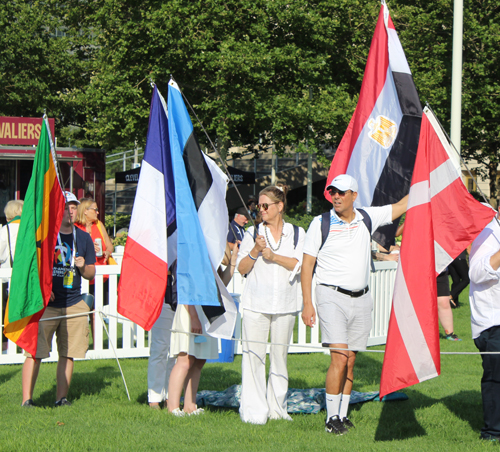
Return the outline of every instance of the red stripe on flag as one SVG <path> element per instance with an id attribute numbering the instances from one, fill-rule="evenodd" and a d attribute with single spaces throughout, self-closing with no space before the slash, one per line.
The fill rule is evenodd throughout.
<path id="1" fill-rule="evenodd" d="M 124 254 L 118 291 L 118 312 L 143 328 L 149 331 L 158 318 L 161 312 L 167 284 L 168 268 L 167 262 L 160 259 L 128 236 Z"/>
<path id="2" fill-rule="evenodd" d="M 379 16 L 370 48 L 359 98 L 357 106 L 348 127 L 336 152 L 327 178 L 327 184 L 336 176 L 346 172 L 354 147 L 363 128 L 370 117 L 375 105 L 386 82 L 387 71 L 389 66 L 388 39 L 383 16 L 383 5 L 380 10 Z M 331 197 L 325 188 L 324 196 L 331 202 Z"/>

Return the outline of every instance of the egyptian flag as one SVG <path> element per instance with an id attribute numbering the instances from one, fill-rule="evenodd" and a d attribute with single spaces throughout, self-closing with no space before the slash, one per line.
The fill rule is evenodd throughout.
<path id="1" fill-rule="evenodd" d="M 171 79 L 168 88 L 168 121 L 172 162 L 175 185 L 175 229 L 169 226 L 169 256 L 177 257 L 177 295 L 179 304 L 202 305 L 209 322 L 206 326 L 206 332 L 214 337 L 230 339 L 233 335 L 237 312 L 235 304 L 216 271 L 222 261 L 225 249 L 229 223 L 227 207 L 225 199 L 227 183 L 227 178 L 212 160 L 202 153 L 193 129 L 192 123 L 177 84 Z"/>
<path id="2" fill-rule="evenodd" d="M 410 192 L 398 268 L 396 276 L 388 334 L 381 379 L 380 397 L 397 390 L 440 375 L 440 356 L 436 278 L 479 234 L 496 214 L 492 209 L 484 206 L 470 195 L 463 183 L 460 168 L 451 156 L 451 147 L 433 114 L 426 107 L 422 121 L 420 140 Z"/>
<path id="3" fill-rule="evenodd" d="M 39 141 L 36 151 L 31 179 L 25 197 L 15 250 L 16 250 L 6 311 L 4 332 L 5 336 L 35 357 L 37 348 L 38 322 L 49 302 L 52 289 L 52 274 L 55 248 L 65 206 L 65 200 L 60 183 L 56 163 L 56 156 L 47 117 L 43 119 Z"/>
<path id="4" fill-rule="evenodd" d="M 379 206 L 395 203 L 408 194 L 417 150 L 422 111 L 420 102 L 405 55 L 389 13 L 387 6 L 383 0 L 378 20 L 370 49 L 357 107 L 333 159 L 327 180 L 327 184 L 338 174 L 348 174 L 355 178 L 359 186 L 356 207 L 369 206 Z M 393 243 L 398 221 L 380 228 L 373 234 L 373 238 L 387 249 Z M 329 193 L 325 190 L 325 197 L 331 201 Z"/>

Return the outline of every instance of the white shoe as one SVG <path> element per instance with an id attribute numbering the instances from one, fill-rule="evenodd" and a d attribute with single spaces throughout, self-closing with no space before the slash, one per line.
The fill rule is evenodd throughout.
<path id="1" fill-rule="evenodd" d="M 189 416 L 196 415 L 204 414 L 205 410 L 202 408 L 195 408 L 197 409 L 190 413 L 187 413 Z"/>
<path id="2" fill-rule="evenodd" d="M 176 409 L 172 410 L 171 414 L 177 417 L 182 417 L 186 416 L 186 413 L 178 408 L 174 408 Z"/>

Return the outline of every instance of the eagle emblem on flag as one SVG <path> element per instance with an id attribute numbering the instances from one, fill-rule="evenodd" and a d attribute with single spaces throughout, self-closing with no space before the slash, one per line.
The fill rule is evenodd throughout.
<path id="1" fill-rule="evenodd" d="M 371 118 L 368 122 L 368 126 L 371 131 L 369 134 L 369 137 L 381 145 L 385 150 L 391 147 L 396 137 L 398 132 L 397 123 L 384 116 L 380 115 L 375 119 Z"/>

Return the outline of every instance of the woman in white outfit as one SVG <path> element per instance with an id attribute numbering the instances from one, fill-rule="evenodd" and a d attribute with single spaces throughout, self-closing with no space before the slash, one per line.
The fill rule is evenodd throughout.
<path id="1" fill-rule="evenodd" d="M 288 346 L 290 342 L 296 317 L 302 309 L 302 298 L 300 288 L 300 272 L 305 234 L 303 229 L 284 222 L 283 217 L 286 206 L 286 187 L 269 186 L 260 192 L 258 208 L 264 221 L 258 227 L 258 232 L 254 241 L 254 228 L 250 227 L 245 234 L 236 265 L 240 273 L 248 276 L 241 299 L 243 311 L 242 336 L 243 340 L 242 375 L 242 389 L 240 407 L 241 421 L 264 425 L 268 419 L 291 419 L 287 412 L 287 399 L 288 383 L 287 362 Z M 265 370 L 266 352 L 269 330 L 271 334 L 271 342 L 288 345 L 271 345 L 269 377 L 267 388 Z"/>
<path id="2" fill-rule="evenodd" d="M 197 415 L 204 413 L 203 408 L 198 408 L 196 404 L 196 396 L 201 375 L 201 371 L 207 359 L 218 359 L 218 340 L 206 334 L 204 325 L 208 322 L 201 306 L 183 305 L 178 304 L 173 322 L 170 349 L 170 358 L 178 358 L 171 372 L 168 387 L 168 399 L 167 403 L 168 411 L 176 416 Z M 227 243 L 226 250 L 222 264 L 227 266 L 224 272 L 218 271 L 223 283 L 227 286 L 234 272 L 239 247 L 234 247 L 232 252 Z M 180 399 L 184 389 L 184 401 L 183 410 L 180 409 Z M 195 334 L 185 334 L 190 332 Z"/>

